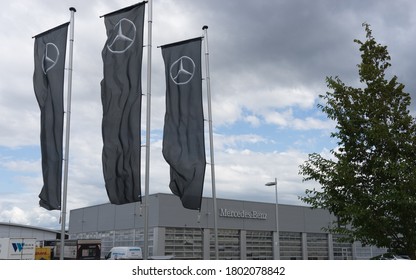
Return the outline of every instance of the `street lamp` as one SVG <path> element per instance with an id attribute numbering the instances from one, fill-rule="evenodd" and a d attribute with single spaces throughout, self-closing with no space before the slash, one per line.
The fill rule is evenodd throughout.
<path id="1" fill-rule="evenodd" d="M 277 183 L 277 179 L 276 177 L 274 182 L 269 182 L 264 185 L 269 186 L 275 186 L 276 204 L 276 214 L 275 212 L 276 218 L 276 229 L 275 246 L 275 254 L 274 258 L 279 261 L 280 257 L 279 231 L 278 216 L 278 196 Z"/>

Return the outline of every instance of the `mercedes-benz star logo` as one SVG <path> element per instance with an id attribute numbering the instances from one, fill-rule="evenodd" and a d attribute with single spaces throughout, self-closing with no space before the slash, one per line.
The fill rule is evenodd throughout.
<path id="1" fill-rule="evenodd" d="M 133 44 L 135 40 L 136 36 L 136 27 L 133 22 L 126 18 L 122 18 L 114 27 L 113 32 L 109 36 L 107 42 L 108 42 L 107 47 L 110 52 L 118 54 L 126 52 Z"/>
<path id="2" fill-rule="evenodd" d="M 194 75 L 195 71 L 195 64 L 193 60 L 189 57 L 187 56 L 183 56 L 174 62 L 173 62 L 170 68 L 170 77 L 173 82 L 178 85 L 183 85 L 189 83 L 192 79 Z"/>
<path id="3" fill-rule="evenodd" d="M 42 67 L 44 74 L 45 74 L 54 67 L 57 63 L 59 59 L 59 55 L 60 55 L 58 47 L 54 44 L 52 43 L 48 43 L 45 45 L 45 49 L 44 51 Z"/>

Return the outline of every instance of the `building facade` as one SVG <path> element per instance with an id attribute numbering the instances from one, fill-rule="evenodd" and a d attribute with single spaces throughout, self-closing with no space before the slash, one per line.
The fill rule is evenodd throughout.
<path id="1" fill-rule="evenodd" d="M 0 222 L 0 238 L 35 238 L 40 241 L 45 240 L 51 240 L 60 239 L 60 231 L 37 227 L 31 226 L 12 223 L 8 223 Z"/>
<path id="2" fill-rule="evenodd" d="M 341 237 L 324 231 L 324 227 L 328 227 L 335 221 L 335 217 L 325 210 L 321 209 L 313 209 L 304 206 L 278 205 L 278 217 L 279 233 L 276 232 L 276 204 L 224 199 L 217 199 L 217 223 L 218 232 L 217 236 L 219 259 L 242 260 L 260 259 L 269 260 L 275 259 L 290 260 L 313 259 L 320 260 L 329 259 L 366 259 L 385 252 L 386 250 L 362 246 L 358 243 L 352 243 L 344 242 Z M 149 213 L 148 234 L 149 256 L 172 256 L 176 259 L 215 259 L 215 243 L 213 202 L 211 198 L 203 198 L 201 211 L 194 211 L 183 208 L 179 198 L 170 194 L 155 194 L 149 196 Z M 114 246 L 144 246 L 144 218 L 141 203 L 135 203 L 120 205 L 114 205 L 108 203 L 94 206 L 71 210 L 69 221 L 69 233 L 70 239 L 101 239 L 103 257 Z"/>

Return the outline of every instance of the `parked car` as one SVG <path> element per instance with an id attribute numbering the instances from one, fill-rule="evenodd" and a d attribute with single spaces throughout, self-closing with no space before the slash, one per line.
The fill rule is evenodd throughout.
<path id="1" fill-rule="evenodd" d="M 141 247 L 113 247 L 110 251 L 105 257 L 105 259 L 110 260 L 136 260 L 141 259 L 143 258 L 142 254 L 142 250 Z"/>
<path id="2" fill-rule="evenodd" d="M 373 260 L 410 260 L 410 258 L 409 257 L 405 255 L 401 255 L 392 253 L 384 253 L 384 254 L 371 258 Z"/>

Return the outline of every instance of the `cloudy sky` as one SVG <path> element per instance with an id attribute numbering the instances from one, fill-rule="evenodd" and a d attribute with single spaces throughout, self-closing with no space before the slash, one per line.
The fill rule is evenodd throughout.
<path id="1" fill-rule="evenodd" d="M 298 0 L 209 0 L 153 0 L 152 80 L 150 193 L 169 193 L 169 168 L 162 156 L 162 135 L 165 100 L 164 72 L 161 51 L 157 46 L 203 35 L 202 26 L 208 25 L 216 182 L 217 197 L 268 202 L 274 202 L 274 188 L 263 185 L 277 177 L 279 185 L 279 202 L 286 204 L 301 204 L 298 198 L 308 188 L 317 187 L 312 183 L 302 183 L 302 177 L 298 176 L 299 167 L 313 151 L 326 154 L 337 145 L 329 136 L 335 127 L 317 107 L 319 95 L 326 92 L 325 76 L 339 76 L 347 85 L 358 85 L 357 65 L 360 61 L 360 53 L 354 39 L 366 39 L 362 22 L 369 23 L 378 42 L 387 46 L 393 61 L 389 75 L 397 75 L 412 97 L 416 92 L 415 68 L 416 30 L 416 2 L 409 0 L 386 1 Z M 21 0 L 3 2 L 0 12 L 0 137 L 0 222 L 11 222 L 59 229 L 59 211 L 47 211 L 37 205 L 42 184 L 40 149 L 40 113 L 33 89 L 33 36 L 69 20 L 70 16 L 69 7 L 75 7 L 75 30 L 68 191 L 68 210 L 108 202 L 102 176 L 101 155 L 102 148 L 100 82 L 102 78 L 101 50 L 106 39 L 102 15 L 136 3 L 128 0 L 90 1 Z M 208 164 L 203 196 L 211 196 L 211 170 Z M 143 98 L 143 144 L 145 136 L 146 97 Z M 142 74 L 146 77 L 146 63 Z M 144 162 L 141 173 L 144 179 Z M 146 82 L 142 89 L 146 93 Z"/>

